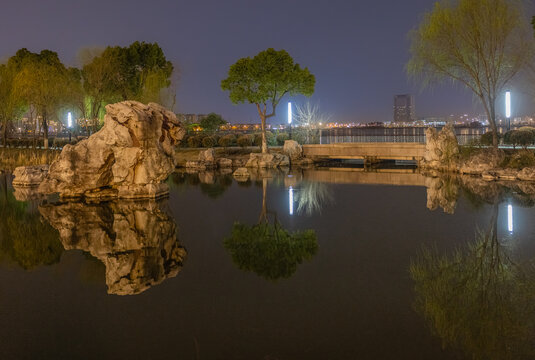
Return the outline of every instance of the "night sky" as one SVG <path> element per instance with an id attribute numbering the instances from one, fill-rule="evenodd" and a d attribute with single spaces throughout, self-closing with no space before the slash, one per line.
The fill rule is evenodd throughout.
<path id="1" fill-rule="evenodd" d="M 216 112 L 232 122 L 258 122 L 255 105 L 232 105 L 227 94 L 220 89 L 220 80 L 226 77 L 229 66 L 241 57 L 252 56 L 269 47 L 287 50 L 297 63 L 308 67 L 316 77 L 316 90 L 310 101 L 319 103 L 322 110 L 334 114 L 333 119 L 342 122 L 392 121 L 393 95 L 403 93 L 413 93 L 416 99 L 416 113 L 418 117 L 482 112 L 478 104 L 469 91 L 448 84 L 422 91 L 420 86 L 407 79 L 404 68 L 408 58 L 407 32 L 417 25 L 423 13 L 432 8 L 433 0 L 376 1 L 336 0 L 325 1 L 279 0 L 262 1 L 246 0 L 207 0 L 187 1 L 169 0 L 135 1 L 94 0 L 90 1 L 62 0 L 3 0 L 0 15 L 0 57 L 7 58 L 24 46 L 34 52 L 46 48 L 56 51 L 67 65 L 76 66 L 76 55 L 79 49 L 87 46 L 128 45 L 134 41 L 158 42 L 166 55 L 180 71 L 176 112 L 201 113 Z M 520 100 L 513 95 L 513 105 L 518 104 L 515 116 L 533 113 L 535 105 L 525 97 Z M 280 108 L 278 117 L 272 123 L 285 121 L 284 108 Z M 295 102 L 302 102 L 307 99 L 301 96 L 291 99 Z"/>

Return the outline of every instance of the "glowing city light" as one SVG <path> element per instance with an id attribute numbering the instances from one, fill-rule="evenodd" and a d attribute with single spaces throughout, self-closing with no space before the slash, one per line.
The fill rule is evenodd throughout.
<path id="1" fill-rule="evenodd" d="M 293 190 L 292 186 L 290 186 L 288 192 L 289 190 L 289 214 L 292 215 L 293 215 Z"/>
<path id="2" fill-rule="evenodd" d="M 511 96 L 510 91 L 507 91 L 505 95 L 506 116 L 506 118 L 510 118 L 511 116 Z"/>
<path id="3" fill-rule="evenodd" d="M 292 122 L 292 109 L 291 102 L 288 102 L 288 124 L 291 124 Z"/>
<path id="4" fill-rule="evenodd" d="M 72 116 L 71 112 L 68 112 L 67 121 L 67 126 L 68 128 L 72 128 Z"/>
<path id="5" fill-rule="evenodd" d="M 513 231 L 513 210 L 512 205 L 508 205 L 508 231 L 512 233 Z"/>

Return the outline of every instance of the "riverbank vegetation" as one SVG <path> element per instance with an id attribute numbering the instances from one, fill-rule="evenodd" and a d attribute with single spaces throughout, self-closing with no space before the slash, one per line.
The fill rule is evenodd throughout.
<path id="1" fill-rule="evenodd" d="M 49 147 L 49 138 L 48 133 L 52 121 L 56 133 L 71 131 L 66 129 L 75 125 L 68 123 L 68 112 L 71 120 L 88 135 L 99 128 L 106 104 L 124 100 L 137 100 L 145 103 L 156 102 L 173 109 L 175 102 L 175 93 L 172 80 L 174 69 L 173 64 L 165 58 L 163 51 L 157 43 L 135 42 L 127 47 L 109 46 L 103 49 L 83 49 L 80 54 L 80 67 L 66 67 L 55 52 L 47 49 L 35 54 L 24 48 L 19 50 L 4 64 L 0 64 L 0 124 L 2 131 L 2 144 L 6 146 L 11 132 L 16 132 L 18 137 L 42 138 L 42 145 L 45 149 Z M 22 125 L 16 130 L 16 124 Z"/>

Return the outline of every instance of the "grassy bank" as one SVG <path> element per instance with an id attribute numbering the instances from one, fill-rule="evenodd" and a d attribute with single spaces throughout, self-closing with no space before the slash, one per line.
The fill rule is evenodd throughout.
<path id="1" fill-rule="evenodd" d="M 23 166 L 47 164 L 51 164 L 60 154 L 61 150 L 52 149 L 48 149 L 16 148 L 0 148 L 0 168 L 6 170 L 12 170 L 19 166 Z"/>

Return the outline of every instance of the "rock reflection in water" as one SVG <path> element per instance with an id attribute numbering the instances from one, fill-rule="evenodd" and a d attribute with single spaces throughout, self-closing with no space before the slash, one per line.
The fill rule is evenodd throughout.
<path id="1" fill-rule="evenodd" d="M 451 255 L 440 254 L 437 249 L 425 249 L 412 261 L 410 272 L 415 284 L 415 308 L 429 323 L 434 333 L 442 339 L 444 345 L 462 350 L 472 359 L 531 359 L 535 357 L 535 340 L 533 336 L 535 329 L 535 267 L 532 261 L 521 264 L 516 261 L 512 249 L 499 239 L 497 228 L 498 210 L 501 199 L 501 190 L 495 187 L 496 184 L 478 184 L 481 186 L 471 188 L 480 192 L 471 194 L 474 199 L 480 197 L 479 202 L 488 202 L 492 193 L 495 192 L 490 222 L 488 228 L 478 233 L 474 241 Z"/>
<path id="2" fill-rule="evenodd" d="M 59 232 L 61 242 L 66 250 L 75 249 L 86 251 L 104 263 L 106 270 L 106 281 L 109 294 L 125 295 L 138 294 L 168 278 L 176 276 L 181 269 L 187 252 L 178 242 L 176 225 L 166 209 L 166 203 L 150 201 L 140 202 L 112 202 L 92 205 L 72 202 L 39 206 L 39 210 L 43 217 Z"/>

